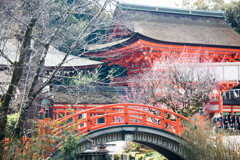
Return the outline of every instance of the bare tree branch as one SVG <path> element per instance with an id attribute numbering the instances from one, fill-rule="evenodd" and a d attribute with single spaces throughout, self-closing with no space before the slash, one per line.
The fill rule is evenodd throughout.
<path id="1" fill-rule="evenodd" d="M 5 55 L 1 49 L 0 50 L 1 56 L 5 58 L 12 66 L 13 64 L 13 62 L 8 58 L 9 57 Z"/>

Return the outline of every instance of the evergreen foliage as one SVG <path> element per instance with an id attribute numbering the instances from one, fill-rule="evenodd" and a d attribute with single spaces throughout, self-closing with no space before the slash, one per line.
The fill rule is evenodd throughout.
<path id="1" fill-rule="evenodd" d="M 11 133 L 11 131 L 12 131 L 19 116 L 19 113 L 18 112 L 13 114 L 8 114 L 7 116 L 7 120 L 6 133 L 6 137 L 9 137 Z"/>
<path id="2" fill-rule="evenodd" d="M 227 4 L 225 15 L 227 19 L 227 20 L 236 32 L 237 31 L 240 35 L 240 1 L 236 2 L 234 2 L 229 4 L 228 6 Z"/>

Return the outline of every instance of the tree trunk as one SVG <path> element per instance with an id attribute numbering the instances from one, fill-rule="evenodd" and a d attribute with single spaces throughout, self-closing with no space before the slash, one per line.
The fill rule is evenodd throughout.
<path id="1" fill-rule="evenodd" d="M 0 132 L 0 160 L 2 160 L 2 157 L 4 153 L 5 136 L 5 133 L 7 121 L 7 115 L 8 107 L 1 107 L 0 110 L 1 113 L 0 118 L 0 129 L 1 127 Z"/>
<path id="2" fill-rule="evenodd" d="M 14 63 L 13 66 L 13 72 L 12 76 L 11 81 L 6 92 L 2 97 L 0 103 L 0 107 L 1 115 L 0 122 L 0 160 L 4 159 L 3 158 L 4 148 L 5 139 L 5 135 L 7 120 L 7 114 L 9 107 L 10 102 L 13 95 L 15 91 L 15 89 L 19 82 L 22 76 L 23 70 L 23 64 L 25 56 L 29 50 L 30 43 L 31 39 L 32 30 L 37 20 L 36 18 L 33 18 L 28 25 L 25 33 L 24 36 L 20 51 L 18 62 Z"/>
<path id="3" fill-rule="evenodd" d="M 7 113 L 9 108 L 9 104 L 11 100 L 11 98 L 15 89 L 15 87 L 18 83 L 20 79 L 22 72 L 21 68 L 19 68 L 20 64 L 19 66 L 16 62 L 13 66 L 14 68 L 11 81 L 7 91 L 3 96 L 1 99 L 0 106 L 1 113 L 1 117 L 4 117 L 0 119 L 0 128 L 1 126 L 0 135 L 0 160 L 1 160 L 4 152 L 5 133 L 6 129 L 7 119 Z"/>

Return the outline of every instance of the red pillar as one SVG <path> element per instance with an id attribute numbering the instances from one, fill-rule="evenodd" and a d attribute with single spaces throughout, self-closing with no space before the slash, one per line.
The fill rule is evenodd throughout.
<path id="1" fill-rule="evenodd" d="M 221 91 L 219 91 L 219 114 L 220 112 L 223 117 L 223 99 L 221 95 Z"/>
<path id="2" fill-rule="evenodd" d="M 199 123 L 200 127 L 199 125 L 201 131 L 200 131 L 203 137 L 204 133 L 204 114 L 203 109 L 201 106 L 199 109 Z"/>
<path id="3" fill-rule="evenodd" d="M 90 112 L 88 110 L 87 112 L 86 115 L 87 113 L 86 120 L 87 118 L 86 126 L 87 132 L 90 132 L 90 128 L 91 130 L 90 125 L 91 125 L 90 122 Z"/>

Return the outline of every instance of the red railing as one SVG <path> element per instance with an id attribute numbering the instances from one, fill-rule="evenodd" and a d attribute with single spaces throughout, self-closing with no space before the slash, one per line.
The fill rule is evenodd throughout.
<path id="1" fill-rule="evenodd" d="M 61 134 L 63 128 L 67 129 L 71 127 L 78 131 L 76 135 L 82 135 L 100 129 L 114 126 L 125 125 L 129 125 L 153 127 L 159 129 L 164 130 L 184 138 L 183 134 L 185 130 L 192 131 L 185 126 L 186 122 L 192 124 L 196 126 L 195 122 L 194 122 L 187 118 L 174 112 L 152 106 L 137 104 L 126 103 L 128 104 L 119 104 L 105 105 L 87 109 L 82 111 L 76 112 L 74 111 L 70 114 L 54 121 L 50 122 L 48 110 L 46 110 L 44 121 L 41 116 L 38 122 L 40 124 L 48 124 L 52 123 L 52 127 L 56 129 L 50 131 L 51 127 L 41 128 L 41 125 L 39 125 L 39 138 L 43 134 L 48 133 L 52 134 L 61 138 L 66 138 Z M 61 147 L 61 143 L 55 142 L 57 146 L 53 149 L 48 147 L 49 150 L 54 151 Z M 204 116 L 199 116 L 199 122 L 204 123 Z M 5 150 L 9 142 L 9 140 L 5 138 Z M 24 137 L 23 141 L 26 142 L 31 139 Z M 45 153 L 44 158 L 46 158 L 50 155 L 46 154 Z"/>
<path id="2" fill-rule="evenodd" d="M 70 126 L 75 125 L 77 130 L 81 133 L 86 133 L 97 130 L 103 128 L 122 125 L 135 125 L 152 127 L 164 130 L 170 132 L 179 136 L 182 136 L 184 130 L 190 130 L 183 125 L 187 122 L 197 125 L 194 122 L 187 118 L 174 112 L 152 106 L 137 104 L 113 104 L 111 105 L 106 105 L 97 107 L 74 113 L 54 121 L 53 120 L 53 125 L 58 128 L 54 130 L 53 129 L 52 133 L 57 135 L 61 133 L 61 129 Z"/>

